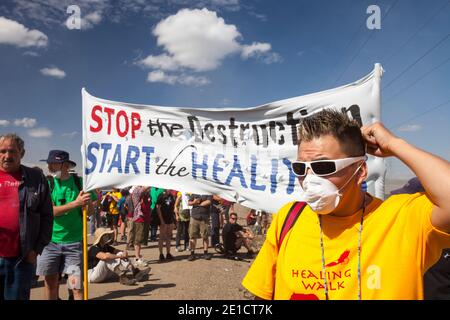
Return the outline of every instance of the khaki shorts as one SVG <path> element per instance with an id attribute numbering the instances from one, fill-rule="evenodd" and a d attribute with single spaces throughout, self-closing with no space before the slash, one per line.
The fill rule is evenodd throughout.
<path id="1" fill-rule="evenodd" d="M 197 239 L 201 238 L 205 240 L 207 240 L 209 235 L 210 235 L 210 228 L 209 221 L 197 220 L 191 217 L 190 223 L 189 226 L 189 235 L 190 239 Z"/>
<path id="2" fill-rule="evenodd" d="M 134 222 L 134 238 L 133 245 L 142 245 L 146 243 L 145 234 L 145 223 Z"/>

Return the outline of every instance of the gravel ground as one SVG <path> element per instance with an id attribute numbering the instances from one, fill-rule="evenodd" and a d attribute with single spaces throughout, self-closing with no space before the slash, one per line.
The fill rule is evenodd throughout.
<path id="1" fill-rule="evenodd" d="M 100 300 L 193 300 L 199 299 L 210 300 L 240 300 L 252 298 L 250 294 L 242 287 L 241 282 L 253 260 L 245 258 L 246 249 L 242 248 L 238 254 L 243 260 L 235 260 L 227 259 L 210 248 L 209 252 L 214 253 L 212 259 L 208 261 L 200 258 L 191 262 L 187 260 L 189 251 L 176 252 L 172 241 L 173 246 L 171 252 L 175 259 L 172 261 L 160 263 L 158 260 L 159 254 L 157 242 L 149 242 L 149 246 L 142 249 L 142 254 L 151 268 L 149 279 L 132 286 L 121 285 L 117 280 L 99 284 L 89 284 L 89 299 Z M 44 299 L 43 277 L 40 277 L 36 287 L 31 290 L 31 300 Z M 60 287 L 60 298 L 65 300 L 68 296 L 66 287 L 63 283 Z M 202 253 L 201 241 L 198 239 L 196 252 L 199 257 Z M 246 224 L 243 216 L 239 213 L 241 226 Z M 126 244 L 120 244 L 118 248 L 124 249 Z M 259 244 L 263 241 L 262 237 L 257 238 Z M 92 242 L 92 237 L 87 241 Z M 128 253 L 133 254 L 133 250 Z"/>

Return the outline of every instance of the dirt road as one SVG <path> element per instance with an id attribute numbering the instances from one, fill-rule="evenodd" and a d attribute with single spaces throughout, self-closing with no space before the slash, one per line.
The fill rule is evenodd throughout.
<path id="1" fill-rule="evenodd" d="M 134 286 L 127 286 L 120 284 L 117 280 L 106 283 L 96 284 L 89 284 L 89 299 L 122 300 L 136 300 L 171 299 L 175 300 L 188 299 L 223 300 L 227 299 L 236 300 L 248 299 L 250 297 L 247 291 L 242 287 L 241 282 L 253 260 L 245 259 L 246 248 L 242 248 L 238 253 L 245 260 L 241 261 L 227 259 L 210 248 L 209 252 L 214 254 L 212 259 L 208 261 L 200 258 L 192 262 L 187 260 L 190 251 L 175 252 L 174 241 L 171 242 L 173 246 L 171 252 L 174 257 L 172 261 L 160 263 L 158 260 L 159 254 L 157 242 L 149 242 L 149 246 L 143 248 L 142 253 L 143 257 L 150 262 L 151 270 L 149 280 L 141 282 Z M 37 286 L 31 290 L 31 300 L 44 299 L 43 277 L 39 277 Z M 60 286 L 60 298 L 65 300 L 68 296 L 65 284 Z M 199 257 L 203 251 L 198 240 L 196 252 Z M 239 224 L 245 225 L 245 221 L 240 214 Z M 117 248 L 124 249 L 126 244 L 120 244 Z M 91 236 L 88 242 L 92 242 Z"/>

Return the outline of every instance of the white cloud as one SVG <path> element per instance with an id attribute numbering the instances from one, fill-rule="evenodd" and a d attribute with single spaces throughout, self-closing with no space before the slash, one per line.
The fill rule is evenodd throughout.
<path id="1" fill-rule="evenodd" d="M 239 42 L 242 36 L 235 25 L 225 23 L 224 19 L 218 16 L 216 12 L 204 9 L 183 9 L 159 22 L 152 31 L 157 41 L 158 46 L 162 47 L 164 53 L 157 55 L 149 55 L 135 64 L 154 70 L 148 74 L 147 81 L 152 82 L 161 82 L 169 84 L 182 84 L 199 86 L 211 83 L 207 78 L 188 74 L 192 73 L 208 71 L 218 68 L 226 57 L 240 52 L 242 59 L 256 58 L 268 64 L 281 61 L 280 55 L 271 51 L 271 45 L 267 43 L 255 42 L 250 45 L 244 45 Z M 239 5 L 239 1 L 217 0 L 214 4 L 223 6 L 228 5 Z M 164 71 L 171 71 L 173 74 L 168 74 Z"/>
<path id="2" fill-rule="evenodd" d="M 417 124 L 407 124 L 409 125 L 404 125 L 399 128 L 398 127 L 398 131 L 409 132 L 413 132 L 420 131 L 422 128 L 422 126 Z"/>
<path id="3" fill-rule="evenodd" d="M 28 129 L 28 133 L 31 137 L 38 138 L 47 138 L 52 136 L 53 135 L 52 131 L 47 128 L 43 127 L 38 128 L 29 130 Z"/>
<path id="4" fill-rule="evenodd" d="M 182 75 L 178 77 L 178 82 L 181 84 L 186 85 L 201 86 L 209 84 L 211 82 L 206 77 L 200 76 L 186 75 Z"/>
<path id="5" fill-rule="evenodd" d="M 258 42 L 254 42 L 250 45 L 243 45 L 242 48 L 241 57 L 245 60 L 249 58 L 258 58 L 263 62 L 267 64 L 276 63 L 282 61 L 281 56 L 277 53 L 271 52 L 271 44 Z"/>
<path id="6" fill-rule="evenodd" d="M 202 86 L 207 84 L 211 82 L 205 77 L 201 76 L 184 75 L 186 74 L 176 75 L 172 74 L 172 75 L 167 74 L 161 70 L 156 70 L 149 73 L 147 79 L 148 82 L 159 82 L 168 84 L 172 85 L 179 84 L 197 86 Z"/>
<path id="7" fill-rule="evenodd" d="M 259 55 L 260 54 L 265 53 L 271 50 L 271 45 L 268 43 L 253 42 L 251 45 L 246 45 L 242 46 L 242 50 L 241 54 L 242 58 L 247 59 L 250 57 Z"/>
<path id="8" fill-rule="evenodd" d="M 170 84 L 172 85 L 176 83 L 176 76 L 171 76 L 167 75 L 164 71 L 158 70 L 157 70 L 149 73 L 147 79 L 148 82 L 160 82 Z"/>
<path id="9" fill-rule="evenodd" d="M 67 137 L 71 139 L 75 137 L 78 133 L 77 131 L 73 131 L 73 132 L 68 133 L 64 133 L 63 132 L 62 137 Z"/>
<path id="10" fill-rule="evenodd" d="M 19 119 L 15 119 L 14 121 L 14 125 L 17 126 L 23 127 L 25 128 L 29 128 L 33 127 L 37 124 L 37 120 L 33 118 L 23 117 L 25 118 Z"/>
<path id="11" fill-rule="evenodd" d="M 279 63 L 283 61 L 282 56 L 275 52 L 268 52 L 260 56 L 260 60 L 264 63 L 266 64 Z"/>
<path id="12" fill-rule="evenodd" d="M 170 71 L 176 70 L 179 68 L 179 64 L 177 63 L 173 57 L 169 56 L 166 54 L 162 54 L 157 56 L 150 55 L 144 59 L 141 60 L 137 63 L 145 67 L 150 68 L 166 70 L 172 70 Z"/>
<path id="13" fill-rule="evenodd" d="M 54 77 L 60 79 L 64 78 L 66 75 L 66 73 L 62 70 L 56 67 L 52 67 L 48 68 L 44 68 L 39 71 L 44 75 Z"/>
<path id="14" fill-rule="evenodd" d="M 101 22 L 102 18 L 101 14 L 99 11 L 95 11 L 81 17 L 81 29 L 84 30 L 90 29 L 97 25 Z"/>
<path id="15" fill-rule="evenodd" d="M 22 54 L 25 56 L 37 57 L 40 55 L 36 52 L 32 51 L 26 51 Z"/>
<path id="16" fill-rule="evenodd" d="M 157 38 L 157 44 L 162 47 L 167 51 L 169 56 L 179 65 L 197 71 L 201 71 L 212 70 L 218 67 L 226 56 L 239 51 L 241 47 L 236 40 L 242 36 L 234 25 L 226 24 L 223 18 L 218 17 L 216 12 L 210 11 L 206 9 L 198 10 L 183 9 L 159 22 L 154 29 L 153 33 Z"/>
<path id="17" fill-rule="evenodd" d="M 31 30 L 27 28 L 23 25 L 13 20 L 8 19 L 4 17 L 0 17 L 0 44 L 6 44 L 13 45 L 19 47 L 43 47 L 47 46 L 48 42 L 48 38 L 45 34 L 38 30 Z"/>
<path id="18" fill-rule="evenodd" d="M 0 118 L 0 126 L 9 126 L 10 122 L 11 121 L 5 120 L 1 120 Z"/>

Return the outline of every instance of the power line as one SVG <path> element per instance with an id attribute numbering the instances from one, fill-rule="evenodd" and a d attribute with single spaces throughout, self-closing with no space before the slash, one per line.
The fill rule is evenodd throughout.
<path id="1" fill-rule="evenodd" d="M 450 101 L 450 99 L 448 99 L 448 100 L 442 103 L 427 110 L 412 117 L 392 127 L 395 129 L 396 129 L 400 128 L 403 125 L 425 114 L 433 111 L 449 103 Z"/>
<path id="2" fill-rule="evenodd" d="M 365 16 L 362 22 L 358 27 L 356 31 L 353 35 L 351 39 L 347 44 L 344 50 L 343 51 L 344 53 L 348 50 L 350 46 L 356 38 L 356 37 L 360 32 L 361 31 L 365 29 L 363 28 L 362 28 L 366 23 L 366 19 Z M 332 70 L 331 74 L 334 74 L 335 71 L 337 66 L 340 65 L 343 59 L 343 57 L 342 57 Z M 363 7 L 367 6 L 370 0 L 368 0 L 364 6 Z M 332 85 L 334 86 L 334 85 L 336 82 Z"/>
<path id="3" fill-rule="evenodd" d="M 442 62 L 425 73 L 418 78 L 407 86 L 403 88 L 396 93 L 388 97 L 387 98 L 384 103 L 386 104 L 387 103 L 392 100 L 396 97 L 401 93 L 408 89 L 424 78 L 428 75 L 444 65 L 449 61 L 450 61 L 450 57 L 447 58 L 447 59 Z"/>
<path id="4" fill-rule="evenodd" d="M 421 56 L 417 59 L 405 69 L 398 75 L 385 86 L 382 88 L 384 89 L 388 88 L 390 85 L 398 79 L 409 70 L 416 64 L 426 56 L 430 53 L 441 44 L 448 38 L 450 37 L 450 34 L 448 34 L 445 36 L 439 41 L 433 47 L 428 50 Z"/>
<path id="5" fill-rule="evenodd" d="M 391 59 L 393 57 L 398 53 L 423 29 L 432 21 L 434 17 L 444 10 L 446 6 L 450 4 L 450 1 L 447 0 L 444 4 L 443 6 L 439 7 L 427 21 L 409 37 L 407 41 L 402 44 L 397 50 L 386 59 L 384 60 L 384 64 L 387 64 Z"/>
<path id="6" fill-rule="evenodd" d="M 374 33 L 373 31 L 372 31 L 369 36 L 359 49 L 355 55 L 352 58 L 350 62 L 344 70 L 335 81 L 333 85 L 334 87 L 336 84 L 341 78 L 359 55 L 362 50 L 370 39 L 373 37 Z M 386 13 L 382 19 L 382 21 L 385 21 L 391 11 L 395 6 L 398 2 L 398 0 L 395 0 L 394 4 L 390 6 Z"/>

